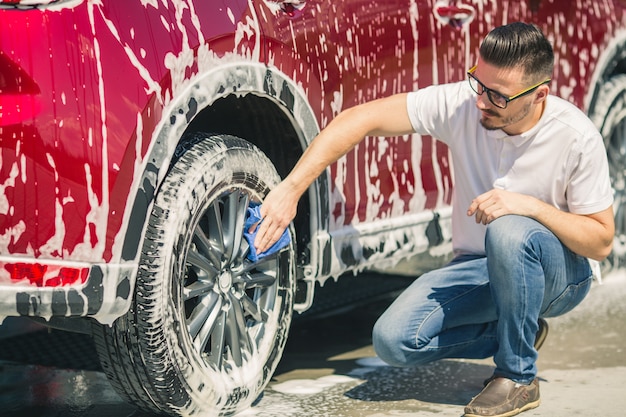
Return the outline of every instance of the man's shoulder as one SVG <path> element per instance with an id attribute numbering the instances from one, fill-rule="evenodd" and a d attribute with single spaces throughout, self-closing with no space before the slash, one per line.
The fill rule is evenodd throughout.
<path id="1" fill-rule="evenodd" d="M 410 93 L 409 94 L 417 95 L 442 94 L 454 94 L 465 93 L 469 96 L 472 91 L 468 83 L 464 81 L 458 81 L 460 82 L 455 82 L 439 84 L 433 84 L 418 88 Z"/>
<path id="2" fill-rule="evenodd" d="M 408 98 L 409 106 L 414 107 L 421 107 L 421 108 L 434 111 L 438 109 L 441 110 L 442 106 L 448 109 L 453 109 L 460 106 L 468 105 L 474 107 L 474 102 L 470 100 L 475 94 L 471 89 L 467 82 L 460 82 L 440 84 L 434 84 L 421 88 L 409 93 Z"/>
<path id="3" fill-rule="evenodd" d="M 461 128 L 468 130 L 471 123 L 478 123 L 479 119 L 475 103 L 472 99 L 474 94 L 467 82 L 459 82 L 446 84 L 433 85 L 419 89 L 407 95 L 407 109 L 414 131 L 422 135 L 431 135 L 447 143 L 458 135 L 457 130 Z"/>
<path id="4" fill-rule="evenodd" d="M 591 135 L 599 134 L 596 127 L 586 114 L 582 110 L 572 103 L 561 97 L 553 95 L 549 95 L 545 115 L 551 120 L 556 121 L 584 135 L 593 134 Z"/>
<path id="5" fill-rule="evenodd" d="M 583 119 L 589 119 L 584 112 L 574 104 L 564 98 L 554 95 L 548 95 L 548 105 L 545 110 L 549 111 L 555 117 L 579 117 L 583 116 Z"/>

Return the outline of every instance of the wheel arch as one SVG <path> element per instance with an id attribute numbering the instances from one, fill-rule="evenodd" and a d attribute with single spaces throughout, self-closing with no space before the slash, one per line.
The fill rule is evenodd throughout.
<path id="1" fill-rule="evenodd" d="M 626 74 L 626 30 L 621 30 L 615 34 L 611 40 L 602 51 L 601 55 L 596 62 L 596 66 L 588 81 L 590 87 L 583 103 L 584 108 L 589 115 L 593 115 L 598 105 L 598 101 L 600 93 L 604 84 L 613 77 L 620 74 Z"/>
<path id="2" fill-rule="evenodd" d="M 200 132 L 235 135 L 250 142 L 262 150 L 271 160 L 282 178 L 286 176 L 310 142 L 319 133 L 319 124 L 303 90 L 287 76 L 274 68 L 252 62 L 237 62 L 216 67 L 196 78 L 170 102 L 164 111 L 159 124 L 152 135 L 152 141 L 136 188 L 132 190 L 128 198 L 129 219 L 122 233 L 121 256 L 123 262 L 134 262 L 138 257 L 153 200 L 172 163 L 184 147 L 183 139 L 186 133 Z M 318 258 L 316 245 L 310 244 L 317 230 L 328 230 L 328 174 L 323 174 L 302 198 L 294 224 L 297 236 L 296 247 L 299 279 L 303 276 L 305 267 Z"/>
<path id="3" fill-rule="evenodd" d="M 277 102 L 276 98 L 256 91 L 243 94 L 232 93 L 217 99 L 209 106 L 200 111 L 187 128 L 185 133 L 202 132 L 231 135 L 244 139 L 261 149 L 273 163 L 281 178 L 285 178 L 301 156 L 303 151 L 312 138 L 307 136 L 291 113 L 293 109 L 286 108 L 284 101 Z M 303 266 L 310 264 L 310 243 L 312 234 L 316 228 L 323 227 L 321 222 L 319 199 L 320 183 L 313 193 L 305 194 L 301 200 L 293 223 L 296 231 L 296 246 L 298 270 L 302 278 Z M 319 180 L 326 184 L 326 178 Z"/>

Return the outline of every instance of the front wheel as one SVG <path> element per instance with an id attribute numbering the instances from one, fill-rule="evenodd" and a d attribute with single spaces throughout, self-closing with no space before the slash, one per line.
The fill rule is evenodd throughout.
<path id="1" fill-rule="evenodd" d="M 273 166 L 261 151 L 241 139 L 223 135 L 215 136 L 197 134 L 185 141 L 184 154 L 172 167 L 157 195 L 150 218 L 142 251 L 133 302 L 130 311 L 111 326 L 99 326 L 94 336 L 103 367 L 112 384 L 125 399 L 145 410 L 179 416 L 199 415 L 204 416 L 231 415 L 248 407 L 259 395 L 269 381 L 283 352 L 291 320 L 295 281 L 294 239 L 281 251 L 255 262 L 248 261 L 249 245 L 242 237 L 246 210 L 250 203 L 260 203 L 265 195 L 280 179 Z"/>

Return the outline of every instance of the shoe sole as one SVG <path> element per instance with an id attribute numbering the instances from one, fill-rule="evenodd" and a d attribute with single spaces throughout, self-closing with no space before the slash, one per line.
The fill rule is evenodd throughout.
<path id="1" fill-rule="evenodd" d="M 540 399 L 535 401 L 527 404 L 520 408 L 512 410 L 508 412 L 501 414 L 494 415 L 490 415 L 487 417 L 509 417 L 514 416 L 528 410 L 536 408 L 540 405 Z M 478 414 L 464 414 L 464 417 L 483 417 L 488 416 L 486 414 L 482 415 Z"/>

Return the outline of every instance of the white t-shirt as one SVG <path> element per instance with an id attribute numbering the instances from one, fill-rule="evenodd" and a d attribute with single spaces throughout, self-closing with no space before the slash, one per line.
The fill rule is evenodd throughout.
<path id="1" fill-rule="evenodd" d="M 510 136 L 501 130 L 486 130 L 480 123 L 481 114 L 476 105 L 476 96 L 466 81 L 457 83 L 428 87 L 409 94 L 407 101 L 407 109 L 414 130 L 421 135 L 430 135 L 442 141 L 448 145 L 452 155 L 455 183 L 452 205 L 453 246 L 455 253 L 484 254 L 484 239 L 486 226 L 476 223 L 474 217 L 467 216 L 466 212 L 475 197 L 494 188 L 502 189 L 533 196 L 564 211 L 579 214 L 592 214 L 608 208 L 613 203 L 613 194 L 610 182 L 608 164 L 602 137 L 596 128 L 583 112 L 567 101 L 552 95 L 548 96 L 542 117 L 534 127 L 521 135 Z"/>

